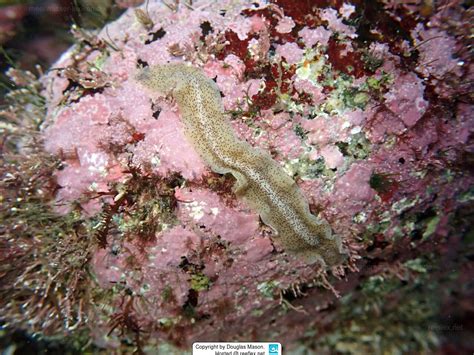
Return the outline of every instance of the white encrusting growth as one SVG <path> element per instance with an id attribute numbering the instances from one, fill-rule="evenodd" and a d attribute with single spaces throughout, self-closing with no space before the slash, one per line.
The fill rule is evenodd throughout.
<path id="1" fill-rule="evenodd" d="M 264 223 L 270 226 L 276 231 L 285 251 L 301 256 L 309 262 L 319 261 L 327 265 L 339 264 L 343 257 L 340 237 L 332 234 L 330 226 L 326 221 L 311 214 L 306 200 L 296 184 L 268 154 L 254 148 L 247 143 L 238 139 L 225 117 L 219 90 L 213 81 L 205 76 L 201 70 L 184 64 L 165 64 L 143 69 L 136 78 L 146 86 L 163 94 L 171 94 L 179 105 L 186 134 L 196 149 L 212 170 L 218 173 L 231 173 L 237 181 L 233 191 L 259 213 Z"/>

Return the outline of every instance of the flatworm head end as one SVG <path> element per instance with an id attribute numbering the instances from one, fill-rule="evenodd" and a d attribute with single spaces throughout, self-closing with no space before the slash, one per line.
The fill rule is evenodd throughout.
<path id="1" fill-rule="evenodd" d="M 150 89 L 158 92 L 162 94 L 168 94 L 177 87 L 178 78 L 173 71 L 171 66 L 165 65 L 156 65 L 156 66 L 139 69 L 134 78 L 140 83 Z"/>
<path id="2" fill-rule="evenodd" d="M 184 63 L 175 63 L 171 64 L 165 64 L 139 69 L 134 78 L 145 86 L 162 94 L 169 94 L 172 92 L 176 92 L 186 87 L 189 83 L 190 79 L 198 75 L 204 77 L 204 75 L 196 68 L 189 66 Z"/>

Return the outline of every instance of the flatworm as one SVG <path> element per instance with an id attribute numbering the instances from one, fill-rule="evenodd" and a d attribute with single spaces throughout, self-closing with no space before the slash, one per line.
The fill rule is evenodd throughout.
<path id="1" fill-rule="evenodd" d="M 186 135 L 200 155 L 213 171 L 222 174 L 230 173 L 237 179 L 234 189 L 235 194 L 245 200 L 260 216 L 263 222 L 277 232 L 278 239 L 286 252 L 302 258 L 307 262 L 319 262 L 328 267 L 341 262 L 344 258 L 340 237 L 333 234 L 327 221 L 310 213 L 307 201 L 295 182 L 287 175 L 279 164 L 267 153 L 254 148 L 246 142 L 238 139 L 229 123 L 226 119 L 219 90 L 214 82 L 199 69 L 180 63 L 160 65 L 141 69 L 136 78 L 145 86 L 164 95 L 170 94 L 176 101 L 179 107 Z"/>

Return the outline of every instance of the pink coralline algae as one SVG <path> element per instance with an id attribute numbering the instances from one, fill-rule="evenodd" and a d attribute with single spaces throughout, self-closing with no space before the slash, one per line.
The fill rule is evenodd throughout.
<path id="1" fill-rule="evenodd" d="M 238 208 L 226 206 L 223 200 L 217 195 L 208 191 L 197 189 L 181 189 L 176 191 L 176 197 L 178 201 L 178 215 L 180 219 L 199 228 L 205 228 L 217 236 L 234 244 L 238 245 L 248 240 L 257 233 L 258 227 L 258 217 L 244 208 L 239 212 Z"/>
<path id="2" fill-rule="evenodd" d="M 289 17 L 286 16 L 279 20 L 278 26 L 277 24 L 276 29 L 279 33 L 290 33 L 295 25 L 294 21 Z"/>
<path id="3" fill-rule="evenodd" d="M 375 276 L 387 278 L 409 272 L 403 263 L 429 252 L 442 253 L 437 247 L 449 233 L 454 235 L 459 206 L 471 198 L 467 189 L 474 180 L 462 171 L 470 161 L 473 131 L 472 106 L 461 100 L 439 100 L 435 84 L 444 81 L 443 92 L 465 94 L 463 83 L 447 80 L 454 72 L 459 80 L 469 67 L 456 64 L 455 51 L 457 40 L 445 27 L 396 20 L 402 10 L 385 10 L 378 21 L 369 21 L 373 8 L 361 8 L 357 2 L 313 2 L 263 1 L 177 2 L 173 5 L 151 1 L 140 8 L 153 24 L 145 25 L 132 7 L 91 39 L 67 51 L 42 79 L 48 117 L 42 126 L 45 151 L 60 158 L 62 165 L 54 174 L 59 187 L 55 195 L 57 213 L 76 211 L 93 220 L 91 236 L 100 238 L 91 255 L 90 268 L 100 288 L 110 291 L 112 307 L 132 318 L 132 333 L 140 333 L 140 342 L 168 342 L 187 350 L 194 341 L 276 339 L 293 350 L 300 341 L 336 352 L 330 343 L 314 345 L 318 336 L 331 332 L 334 312 L 342 307 L 336 296 L 353 297 L 360 280 Z M 282 250 L 274 231 L 259 220 L 258 215 L 233 193 L 233 177 L 212 173 L 185 137 L 179 109 L 173 99 L 143 88 L 134 78 L 140 68 L 170 62 L 184 62 L 201 69 L 220 89 L 223 108 L 238 137 L 269 154 L 305 193 L 311 213 L 328 221 L 349 254 L 342 264 L 327 270 L 317 263 L 309 265 Z M 94 343 L 109 349 L 118 348 L 122 334 L 105 311 L 94 317 Z M 394 36 L 393 25 L 403 37 Z"/>
<path id="4" fill-rule="evenodd" d="M 321 26 L 316 28 L 312 29 L 308 27 L 304 27 L 303 29 L 299 31 L 299 35 L 303 40 L 307 47 L 312 47 L 318 43 L 323 46 L 327 46 L 330 36 L 331 38 L 332 32 L 324 27 L 325 26 Z"/>
<path id="5" fill-rule="evenodd" d="M 341 8 L 342 17 L 339 17 L 336 10 L 331 8 L 325 9 L 321 11 L 321 19 L 327 22 L 327 27 L 334 32 L 337 32 L 346 36 L 353 38 L 357 37 L 357 35 L 354 28 L 343 23 L 343 19 L 348 17 L 351 13 L 351 9 L 346 6 L 345 8 Z"/>
<path id="6" fill-rule="evenodd" d="M 286 43 L 283 45 L 279 45 L 276 50 L 276 53 L 280 56 L 285 59 L 288 64 L 295 64 L 301 61 L 302 60 L 304 51 L 300 48 L 299 48 L 297 44 L 293 42 L 294 43 Z"/>
<path id="7" fill-rule="evenodd" d="M 417 67 L 417 71 L 425 77 L 432 76 L 437 79 L 443 78 L 446 74 L 459 76 L 461 72 L 460 67 L 461 62 L 454 57 L 454 50 L 456 46 L 456 42 L 454 39 L 438 29 L 426 29 L 419 24 L 414 31 L 414 37 L 418 40 L 415 42 L 418 46 L 420 54 L 419 66 Z"/>
<path id="8" fill-rule="evenodd" d="M 424 89 L 424 85 L 421 80 L 414 73 L 406 74 L 407 75 L 402 74 L 396 78 L 391 90 L 385 94 L 386 106 L 394 113 L 409 127 L 414 126 L 418 120 L 422 117 L 425 112 L 428 105 L 427 101 L 423 98 Z"/>
<path id="9" fill-rule="evenodd" d="M 340 201 L 340 205 L 351 206 L 352 211 L 348 213 L 354 215 L 361 210 L 375 198 L 375 191 L 371 188 L 369 183 L 372 172 L 372 168 L 366 164 L 362 163 L 357 163 L 352 165 L 350 169 L 336 182 L 334 198 Z"/>
<path id="10" fill-rule="evenodd" d="M 325 160 L 326 164 L 327 164 L 328 168 L 332 169 L 339 168 L 341 167 L 344 161 L 343 155 L 342 154 L 339 149 L 335 146 L 326 146 L 321 150 L 321 154 Z"/>
<path id="11" fill-rule="evenodd" d="M 162 175 L 169 174 L 173 172 L 180 172 L 184 178 L 192 180 L 203 175 L 205 168 L 204 164 L 191 146 L 185 139 L 183 135 L 181 122 L 175 112 L 162 110 L 160 114 L 160 119 L 150 124 L 142 141 L 138 141 L 130 151 L 133 156 L 133 163 L 140 166 L 149 166 L 150 170 Z M 180 154 L 175 153 L 177 139 L 181 142 L 180 147 Z"/>

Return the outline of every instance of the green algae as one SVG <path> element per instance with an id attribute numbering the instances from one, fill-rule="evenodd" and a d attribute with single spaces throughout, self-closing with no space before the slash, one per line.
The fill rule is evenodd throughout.
<path id="1" fill-rule="evenodd" d="M 268 299 L 273 299 L 275 291 L 278 289 L 279 283 L 279 282 L 272 280 L 264 282 L 263 282 L 258 285 L 257 284 L 257 289 L 262 295 L 264 297 Z"/>
<path id="2" fill-rule="evenodd" d="M 191 288 L 196 291 L 203 291 L 208 290 L 211 284 L 210 280 L 207 276 L 202 273 L 199 273 L 191 275 Z"/>
<path id="3" fill-rule="evenodd" d="M 336 142 L 336 145 L 344 156 L 349 158 L 353 160 L 362 160 L 366 159 L 369 155 L 371 151 L 371 144 L 369 140 L 368 140 L 363 132 L 352 134 L 347 142 Z"/>

